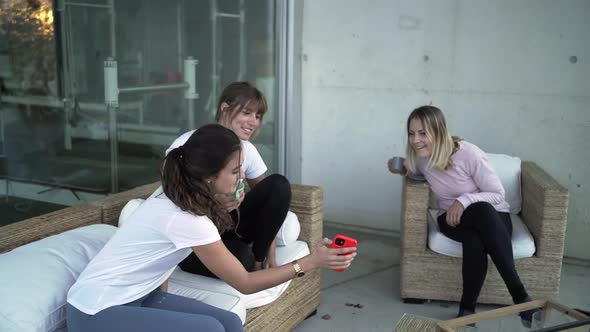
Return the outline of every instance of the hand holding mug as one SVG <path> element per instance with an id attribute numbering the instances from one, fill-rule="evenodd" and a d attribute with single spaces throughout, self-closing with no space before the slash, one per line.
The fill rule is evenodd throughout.
<path id="1" fill-rule="evenodd" d="M 394 157 L 388 160 L 388 168 L 391 173 L 396 174 L 405 175 L 406 173 L 406 169 L 404 165 L 405 159 L 402 157 Z"/>

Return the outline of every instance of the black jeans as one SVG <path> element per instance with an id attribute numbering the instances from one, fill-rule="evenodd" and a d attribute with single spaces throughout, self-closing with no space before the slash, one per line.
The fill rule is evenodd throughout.
<path id="1" fill-rule="evenodd" d="M 233 212 L 232 217 L 237 224 L 237 228 L 223 233 L 221 237 L 224 244 L 249 272 L 253 270 L 255 262 L 264 262 L 271 244 L 283 223 L 287 214 L 291 199 L 291 190 L 289 181 L 283 176 L 278 174 L 273 174 L 264 179 L 248 192 L 239 208 L 240 214 L 238 223 L 237 213 Z M 192 273 L 217 278 L 197 257 L 193 252 L 179 264 L 182 270 Z"/>
<path id="2" fill-rule="evenodd" d="M 476 302 L 486 277 L 488 265 L 488 253 L 496 266 L 515 303 L 522 303 L 528 296 L 515 268 L 511 240 L 512 228 L 509 213 L 496 211 L 492 205 L 486 202 L 477 202 L 467 207 L 461 217 L 459 225 L 453 228 L 446 223 L 446 213 L 438 217 L 438 224 L 442 233 L 453 240 L 461 242 L 463 249 L 462 271 L 463 283 L 463 292 L 460 307 L 474 312 Z"/>

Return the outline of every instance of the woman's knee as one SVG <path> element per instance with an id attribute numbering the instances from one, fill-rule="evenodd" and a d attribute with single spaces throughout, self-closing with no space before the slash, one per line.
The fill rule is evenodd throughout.
<path id="1" fill-rule="evenodd" d="M 280 174 L 273 174 L 268 176 L 265 180 L 269 181 L 271 184 L 273 192 L 274 193 L 290 201 L 291 195 L 291 187 L 290 183 L 286 177 Z"/>
<path id="2" fill-rule="evenodd" d="M 230 332 L 239 331 L 243 331 L 243 325 L 241 320 L 238 315 L 230 311 L 224 311 L 221 317 L 218 317 L 219 320 L 224 327 L 226 331 Z"/>
<path id="3" fill-rule="evenodd" d="M 464 212 L 465 222 L 473 228 L 478 230 L 481 236 L 487 235 L 490 236 L 494 236 L 499 232 L 503 232 L 504 230 L 503 224 L 499 213 L 489 202 L 478 202 L 470 205 Z"/>
<path id="4" fill-rule="evenodd" d="M 489 221 L 496 221 L 498 214 L 494 207 L 490 203 L 486 202 L 477 202 L 468 206 L 463 213 L 462 222 L 464 217 L 468 223 L 472 223 L 477 228 L 483 224 L 485 224 Z"/>
<path id="5" fill-rule="evenodd" d="M 274 188 L 278 190 L 285 191 L 289 191 L 290 193 L 290 183 L 288 179 L 284 176 L 280 174 L 272 174 L 267 177 L 267 180 L 271 182 L 273 187 Z"/>
<path id="6" fill-rule="evenodd" d="M 492 204 L 488 202 L 477 202 L 470 205 L 466 208 L 464 213 L 468 213 L 489 214 L 493 212 L 495 213 L 496 211 Z"/>

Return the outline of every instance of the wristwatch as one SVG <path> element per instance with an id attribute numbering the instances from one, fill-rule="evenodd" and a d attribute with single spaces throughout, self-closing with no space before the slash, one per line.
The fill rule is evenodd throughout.
<path id="1" fill-rule="evenodd" d="M 301 268 L 299 265 L 297 260 L 294 260 L 292 263 L 292 265 L 294 269 L 296 277 L 302 277 L 306 274 L 305 273 Z"/>

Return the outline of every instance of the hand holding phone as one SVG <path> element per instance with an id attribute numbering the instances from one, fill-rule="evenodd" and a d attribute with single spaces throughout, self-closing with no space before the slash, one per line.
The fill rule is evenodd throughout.
<path id="1" fill-rule="evenodd" d="M 357 240 L 343 235 L 337 234 L 339 235 L 334 236 L 332 243 L 330 247 L 333 248 L 342 248 L 357 247 Z M 338 272 L 342 272 L 346 269 L 337 269 L 334 271 Z M 342 255 L 349 255 L 347 254 L 339 254 Z"/>

